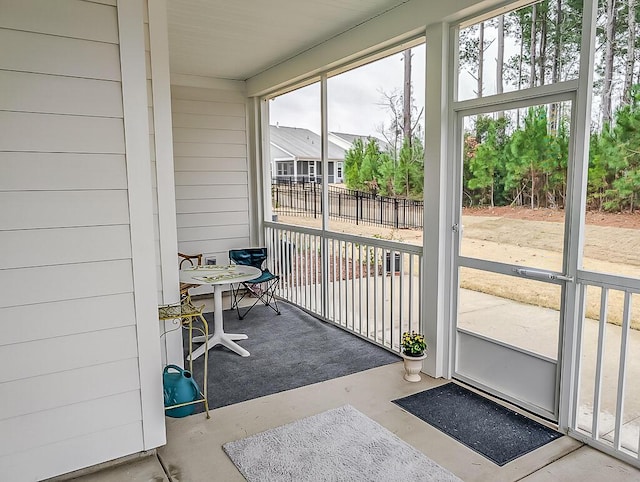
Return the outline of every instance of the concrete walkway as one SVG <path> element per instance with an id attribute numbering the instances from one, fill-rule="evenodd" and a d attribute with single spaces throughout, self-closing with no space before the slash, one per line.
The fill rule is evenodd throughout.
<path id="1" fill-rule="evenodd" d="M 640 471 L 567 437 L 562 437 L 501 467 L 398 407 L 390 401 L 447 382 L 424 376 L 420 383 L 404 382 L 401 362 L 344 377 L 213 410 L 209 421 L 201 414 L 179 419 L 167 419 L 167 445 L 159 449 L 157 454 L 145 459 L 75 479 L 81 482 L 141 481 L 204 482 L 218 481 L 239 482 L 245 480 L 221 448 L 224 443 L 238 439 L 346 404 L 351 405 L 386 428 L 442 466 L 451 471 L 466 482 L 554 481 L 559 480 L 589 482 L 608 480 L 619 482 L 630 482 L 640 480 Z"/>
<path id="2" fill-rule="evenodd" d="M 640 471 L 566 436 L 502 467 L 496 465 L 395 406 L 389 401 L 447 382 L 423 376 L 423 382 L 412 384 L 402 381 L 402 364 L 394 364 L 364 372 L 214 410 L 210 421 L 197 415 L 181 419 L 167 419 L 167 445 L 150 456 L 75 479 L 82 482 L 133 481 L 240 481 L 244 480 L 221 448 L 224 443 L 348 403 L 380 423 L 425 454 L 466 481 L 523 481 L 533 482 L 563 480 L 590 481 L 614 480 L 623 482 L 640 480 Z M 551 358 L 556 358 L 559 328 L 557 311 L 524 304 L 472 291 L 461 290 L 461 327 Z M 619 326 L 607 325 L 602 398 L 601 437 L 610 441 L 613 435 L 621 330 Z M 582 381 L 580 385 L 580 411 L 579 426 L 587 430 L 591 428 L 598 322 L 587 319 L 584 331 Z M 640 385 L 631 382 L 626 384 L 623 437 L 623 444 L 634 450 L 638 448 L 640 407 Z M 638 381 L 640 374 L 640 333 L 632 329 L 630 333 L 627 381 Z"/>

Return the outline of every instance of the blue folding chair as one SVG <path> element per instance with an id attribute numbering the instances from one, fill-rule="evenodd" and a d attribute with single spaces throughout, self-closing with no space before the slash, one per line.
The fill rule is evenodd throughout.
<path id="1" fill-rule="evenodd" d="M 274 294 L 279 283 L 279 276 L 275 275 L 263 266 L 267 258 L 267 248 L 246 248 L 244 249 L 234 249 L 229 251 L 229 258 L 231 262 L 240 265 L 252 266 L 261 270 L 261 275 L 254 279 L 237 284 L 235 288 L 232 284 L 232 308 L 236 309 L 240 320 L 242 320 L 255 305 L 260 301 L 265 305 L 270 307 L 279 315 L 281 314 Z M 255 300 L 251 306 L 242 314 L 240 310 L 239 304 L 246 296 L 254 296 Z"/>

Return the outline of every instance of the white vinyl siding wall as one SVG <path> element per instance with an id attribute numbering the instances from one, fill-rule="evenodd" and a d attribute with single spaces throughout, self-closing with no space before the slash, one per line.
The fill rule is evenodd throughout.
<path id="1" fill-rule="evenodd" d="M 74 0 L 3 0 L 0 6 L 0 118 L 0 350 L 0 363 L 5 369 L 0 377 L 0 479 L 9 481 L 38 480 L 136 452 L 144 448 L 132 269 L 117 11 L 115 1 L 98 3 Z"/>
<path id="2" fill-rule="evenodd" d="M 228 249 L 250 246 L 249 211 L 249 196 L 246 121 L 246 97 L 241 89 L 234 90 L 172 85 L 172 96 L 176 209 L 179 251 L 186 253 L 203 253 L 205 257 L 215 256 L 218 264 L 228 263 Z M 199 288 L 201 293 L 208 288 Z"/>

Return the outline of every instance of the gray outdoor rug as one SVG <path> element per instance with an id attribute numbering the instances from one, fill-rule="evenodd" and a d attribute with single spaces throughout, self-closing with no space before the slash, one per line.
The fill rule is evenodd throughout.
<path id="1" fill-rule="evenodd" d="M 302 481 L 317 482 L 323 481 L 402 482 L 414 481 L 463 482 L 454 475 L 380 425 L 348 404 L 310 417 L 226 444 L 222 447 L 245 478 L 250 482 Z"/>
<path id="2" fill-rule="evenodd" d="M 242 357 L 219 345 L 209 351 L 208 394 L 210 408 L 217 408 L 344 376 L 400 361 L 399 356 L 328 323 L 320 321 L 296 307 L 284 302 L 278 302 L 282 315 L 278 316 L 268 306 L 257 305 L 244 320 L 239 320 L 235 311 L 224 311 L 224 328 L 227 333 L 245 333 L 250 338 L 237 342 L 251 353 L 250 357 Z M 204 356 L 194 360 L 194 377 L 200 384 L 203 374 Z M 211 314 L 206 314 L 210 326 L 214 326 Z M 196 413 L 203 411 L 203 404 L 197 404 Z M 187 340 L 189 336 L 185 336 L 185 356 L 188 352 Z"/>

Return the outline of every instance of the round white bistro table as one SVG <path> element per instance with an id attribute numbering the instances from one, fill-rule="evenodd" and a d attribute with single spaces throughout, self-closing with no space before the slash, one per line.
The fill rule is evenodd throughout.
<path id="1" fill-rule="evenodd" d="M 222 285 L 246 281 L 257 278 L 261 274 L 261 270 L 252 266 L 234 265 L 203 265 L 181 270 L 179 276 L 180 282 L 194 284 L 208 284 L 212 286 L 214 298 L 214 328 L 213 333 L 209 338 L 207 345 L 209 349 L 219 344 L 224 346 L 244 357 L 249 357 L 250 353 L 234 341 L 248 338 L 246 334 L 237 334 L 225 333 L 223 326 Z M 191 359 L 195 359 L 205 353 L 205 344 L 194 350 Z M 204 336 L 193 337 L 193 342 L 204 343 L 204 338 Z"/>

